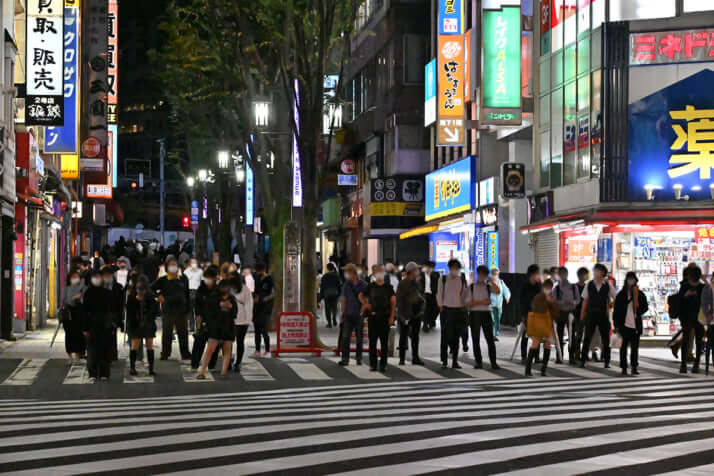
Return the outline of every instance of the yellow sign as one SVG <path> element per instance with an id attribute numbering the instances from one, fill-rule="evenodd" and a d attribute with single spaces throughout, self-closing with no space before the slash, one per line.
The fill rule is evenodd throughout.
<path id="1" fill-rule="evenodd" d="M 680 150 L 686 143 L 687 147 L 682 153 L 672 154 L 669 161 L 669 165 L 679 165 L 667 171 L 670 178 L 677 178 L 698 171 L 700 179 L 711 179 L 711 169 L 714 165 L 714 115 L 714 110 L 698 110 L 693 106 L 686 106 L 685 110 L 670 111 L 671 118 L 675 120 L 683 120 L 687 122 L 687 131 L 680 124 L 673 124 L 672 127 L 677 137 L 672 145 L 670 150 Z"/>
<path id="2" fill-rule="evenodd" d="M 75 154 L 61 154 L 61 179 L 79 179 L 79 155 Z"/>
<path id="3" fill-rule="evenodd" d="M 64 4 L 66 8 L 67 7 L 80 7 L 80 0 L 65 0 Z"/>
<path id="4" fill-rule="evenodd" d="M 372 217 L 383 216 L 424 216 L 424 204 L 420 202 L 372 202 L 370 205 L 370 214 Z"/>

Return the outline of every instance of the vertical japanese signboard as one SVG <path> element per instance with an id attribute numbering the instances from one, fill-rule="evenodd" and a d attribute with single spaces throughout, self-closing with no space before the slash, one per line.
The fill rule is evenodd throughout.
<path id="1" fill-rule="evenodd" d="M 464 0 L 439 0 L 439 8 L 438 12 L 439 26 L 439 35 L 458 34 L 464 34 Z"/>
<path id="2" fill-rule="evenodd" d="M 522 120 L 521 99 L 521 12 L 520 7 L 504 7 L 499 10 L 484 10 L 483 15 L 483 49 L 482 106 L 481 123 L 485 125 L 504 125 L 521 124 Z"/>
<path id="3" fill-rule="evenodd" d="M 107 63 L 108 63 L 107 84 L 108 89 L 107 94 L 107 120 L 108 124 L 118 124 L 118 60 L 118 11 L 119 9 L 118 0 L 108 0 L 108 16 L 107 14 L 108 30 Z"/>
<path id="4" fill-rule="evenodd" d="M 63 76 L 64 114 L 64 125 L 47 127 L 44 148 L 45 153 L 57 153 L 76 154 L 78 150 L 79 123 L 78 119 L 79 99 L 79 45 L 80 27 L 79 0 L 65 0 L 64 9 L 64 69 Z"/>
<path id="5" fill-rule="evenodd" d="M 424 126 L 426 127 L 432 124 L 436 121 L 436 60 L 432 59 L 425 67 L 425 101 Z"/>
<path id="6" fill-rule="evenodd" d="M 26 125 L 52 126 L 63 125 L 64 94 L 63 87 L 63 32 L 64 0 L 28 0 L 26 14 L 26 94 Z"/>
<path id="7" fill-rule="evenodd" d="M 246 225 L 251 226 L 254 224 L 254 177 L 252 169 L 246 161 Z"/>
<path id="8" fill-rule="evenodd" d="M 439 35 L 438 67 L 438 89 L 437 110 L 438 114 L 437 135 L 437 146 L 464 146 L 464 90 L 463 86 L 464 70 L 464 55 L 463 51 L 464 35 Z"/>
<path id="9" fill-rule="evenodd" d="M 299 107 L 299 80 L 295 78 L 294 83 L 295 101 L 293 107 L 294 111 L 295 131 L 293 132 L 292 143 L 292 163 L 293 167 L 292 188 L 292 206 L 298 208 L 302 207 L 303 203 L 303 197 L 300 154 L 297 140 L 297 136 L 299 133 L 300 124 Z"/>
<path id="10" fill-rule="evenodd" d="M 81 158 L 91 158 L 102 159 L 106 158 L 107 148 L 107 123 L 108 65 L 107 61 L 108 41 L 108 29 L 107 25 L 108 15 L 107 0 L 85 0 L 82 9 L 83 13 L 84 35 L 82 52 L 83 64 L 85 69 L 82 78 L 84 103 L 82 108 L 86 126 L 86 131 L 83 127 L 81 154 Z M 86 150 L 92 150 L 92 155 L 86 155 Z"/>

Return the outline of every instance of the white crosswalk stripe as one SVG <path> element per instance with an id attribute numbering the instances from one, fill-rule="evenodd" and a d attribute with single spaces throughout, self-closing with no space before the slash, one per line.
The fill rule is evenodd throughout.
<path id="1" fill-rule="evenodd" d="M 316 365 L 304 359 L 290 359 L 292 360 L 285 363 L 303 380 L 332 380 L 332 378 Z"/>
<path id="2" fill-rule="evenodd" d="M 252 381 L 270 381 L 275 379 L 272 376 L 260 362 L 253 358 L 244 358 L 240 368 L 241 375 L 245 380 Z"/>
<path id="3" fill-rule="evenodd" d="M 90 383 L 90 381 L 86 363 L 73 363 L 70 367 L 68 371 L 66 376 L 63 381 L 63 384 L 68 385 L 86 384 Z"/>
<path id="4" fill-rule="evenodd" d="M 198 379 L 198 371 L 191 368 L 190 364 L 186 364 L 182 363 L 180 366 L 182 378 L 184 382 L 192 383 L 197 382 L 210 382 L 214 381 L 214 377 L 210 371 L 206 371 L 205 379 Z"/>
<path id="5" fill-rule="evenodd" d="M 40 372 L 48 361 L 48 359 L 24 359 L 7 379 L 3 381 L 1 385 L 25 386 L 32 385 L 37 378 Z"/>
<path id="6" fill-rule="evenodd" d="M 711 393 L 696 393 L 710 382 L 683 378 L 584 378 L 512 379 L 495 377 L 487 380 L 469 378 L 404 381 L 235 393 L 98 400 L 0 400 L 4 412 L 0 417 L 0 475 L 95 473 L 128 474 L 266 474 L 279 471 L 283 474 L 405 475 L 444 472 L 455 474 L 571 475 L 592 471 L 617 471 L 621 474 L 710 474 L 714 463 L 711 427 L 714 409 Z M 677 395 L 664 395 L 676 387 Z"/>

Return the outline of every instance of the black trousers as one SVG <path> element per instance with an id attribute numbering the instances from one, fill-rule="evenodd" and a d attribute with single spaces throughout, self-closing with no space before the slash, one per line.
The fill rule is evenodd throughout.
<path id="1" fill-rule="evenodd" d="M 588 352 L 592 338 L 596 328 L 599 330 L 603 347 L 603 359 L 605 364 L 609 364 L 610 360 L 610 338 L 609 334 L 611 325 L 607 315 L 597 316 L 591 315 L 586 317 L 584 325 L 585 333 L 581 355 L 581 360 L 586 361 Z"/>
<path id="2" fill-rule="evenodd" d="M 572 336 L 569 336 L 569 357 L 572 359 L 576 359 L 580 358 L 581 354 L 581 343 L 583 338 L 584 326 L 584 321 L 581 321 L 579 315 L 575 313 L 572 325 Z"/>
<path id="3" fill-rule="evenodd" d="M 349 362 L 350 350 L 351 336 L 354 331 L 355 335 L 356 348 L 355 353 L 356 360 L 361 361 L 362 356 L 363 344 L 364 318 L 361 316 L 346 316 L 342 324 L 341 336 L 342 342 L 342 350 L 341 357 L 343 362 Z"/>
<path id="4" fill-rule="evenodd" d="M 172 349 L 172 339 L 174 327 L 176 328 L 176 332 L 178 339 L 181 357 L 183 359 L 191 359 L 191 354 L 188 345 L 188 340 L 187 317 L 185 314 L 174 315 L 168 314 L 162 314 L 162 341 L 161 356 L 165 358 L 170 357 Z"/>
<path id="5" fill-rule="evenodd" d="M 421 322 L 421 318 L 414 318 L 407 321 L 399 320 L 399 345 L 400 361 L 404 360 L 408 346 L 408 342 L 411 341 L 412 359 L 413 361 L 419 359 L 419 346 Z"/>
<path id="6" fill-rule="evenodd" d="M 565 330 L 568 326 L 569 317 L 570 313 L 566 311 L 561 311 L 561 316 L 565 313 L 565 320 L 562 319 L 556 322 L 556 330 L 558 338 L 558 342 L 560 347 L 560 353 L 561 357 L 564 356 L 564 334 Z M 572 340 L 572 336 L 569 335 L 569 340 Z"/>
<path id="7" fill-rule="evenodd" d="M 695 339 L 695 365 L 698 365 L 700 361 L 703 348 L 704 326 L 697 321 L 694 322 L 688 322 L 683 325 L 683 337 L 682 341 L 681 364 L 682 366 L 686 366 L 687 362 L 687 357 L 690 351 L 690 336 L 693 331 Z"/>
<path id="8" fill-rule="evenodd" d="M 236 345 L 236 352 L 235 365 L 238 366 L 241 364 L 245 351 L 245 344 L 244 340 L 249 327 L 248 325 L 235 325 Z"/>
<path id="9" fill-rule="evenodd" d="M 89 377 L 94 378 L 110 377 L 110 371 L 112 336 L 111 330 L 107 330 L 102 332 L 91 331 L 88 339 L 87 346 L 87 368 Z"/>
<path id="10" fill-rule="evenodd" d="M 439 311 L 437 302 L 436 297 L 432 293 L 428 293 L 424 295 L 425 299 L 425 307 L 424 322 L 424 326 L 430 328 L 434 328 L 436 325 L 436 321 Z"/>
<path id="11" fill-rule="evenodd" d="M 324 297 L 325 310 L 325 314 L 328 325 L 337 325 L 337 310 L 338 296 L 333 297 Z"/>
<path id="12" fill-rule="evenodd" d="M 469 314 L 469 326 L 471 330 L 471 334 L 474 357 L 476 364 L 482 364 L 482 356 L 480 346 L 480 336 L 482 328 L 487 344 L 489 357 L 491 365 L 495 365 L 497 360 L 496 349 L 493 332 L 493 321 L 490 311 L 471 311 Z"/>
<path id="13" fill-rule="evenodd" d="M 628 368 L 627 351 L 629 345 L 630 348 L 630 367 L 635 370 L 638 366 L 638 356 L 640 336 L 636 330 L 628 327 L 623 327 L 620 331 L 622 338 L 622 342 L 620 350 L 620 366 L 623 370 Z"/>
<path id="14" fill-rule="evenodd" d="M 388 354 L 389 316 L 370 316 L 368 319 L 369 356 L 370 363 L 370 367 L 375 368 L 377 367 L 377 342 L 379 342 L 381 355 L 380 356 L 379 363 L 380 367 L 386 367 L 387 363 Z"/>
<path id="15" fill-rule="evenodd" d="M 253 318 L 255 347 L 256 352 L 260 352 L 261 348 L 261 338 L 264 343 L 265 352 L 270 352 L 270 339 L 267 327 L 270 316 L 270 312 L 266 310 L 259 310 L 259 312 L 255 313 Z"/>
<path id="16" fill-rule="evenodd" d="M 442 327 L 441 334 L 441 350 L 440 355 L 442 363 L 448 363 L 449 348 L 453 359 L 455 360 L 458 358 L 459 346 L 459 339 L 468 328 L 468 314 L 465 308 L 450 308 L 444 307 L 441 313 L 441 323 Z"/>

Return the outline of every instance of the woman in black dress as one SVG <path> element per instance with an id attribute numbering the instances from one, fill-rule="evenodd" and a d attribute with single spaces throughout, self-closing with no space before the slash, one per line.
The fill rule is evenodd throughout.
<path id="1" fill-rule="evenodd" d="M 237 313 L 237 303 L 231 293 L 235 286 L 231 279 L 224 279 L 219 284 L 219 292 L 210 294 L 206 299 L 204 306 L 204 314 L 203 318 L 207 320 L 208 340 L 207 347 L 203 357 L 202 367 L 197 378 L 204 379 L 210 359 L 217 347 L 222 346 L 223 353 L 221 377 L 226 378 L 230 363 L 232 352 L 232 346 L 235 336 L 234 323 Z"/>
<path id="2" fill-rule="evenodd" d="M 81 278 L 78 270 L 72 269 L 68 275 L 66 285 L 62 292 L 62 323 L 65 333 L 65 349 L 70 359 L 70 363 L 76 363 L 79 359 L 83 357 L 86 351 L 86 341 L 83 334 L 82 305 L 82 298 L 86 288 L 85 284 Z"/>
<path id="3" fill-rule="evenodd" d="M 113 314 L 111 309 L 112 299 L 112 292 L 103 287 L 103 281 L 101 273 L 95 270 L 90 272 L 90 286 L 85 292 L 83 302 L 84 323 L 83 328 L 84 334 L 87 339 L 87 365 L 89 377 L 94 381 L 104 378 L 108 380 L 110 376 L 110 364 L 114 323 L 112 319 Z"/>
<path id="4" fill-rule="evenodd" d="M 131 339 L 130 362 L 130 375 L 137 375 L 136 364 L 138 350 L 142 339 L 146 341 L 147 357 L 149 368 L 149 375 L 155 375 L 154 368 L 154 355 L 153 342 L 157 329 L 155 318 L 158 314 L 158 305 L 155 297 L 151 291 L 150 284 L 146 276 L 142 275 L 136 278 L 134 287 L 129 289 L 127 300 L 127 331 Z"/>

